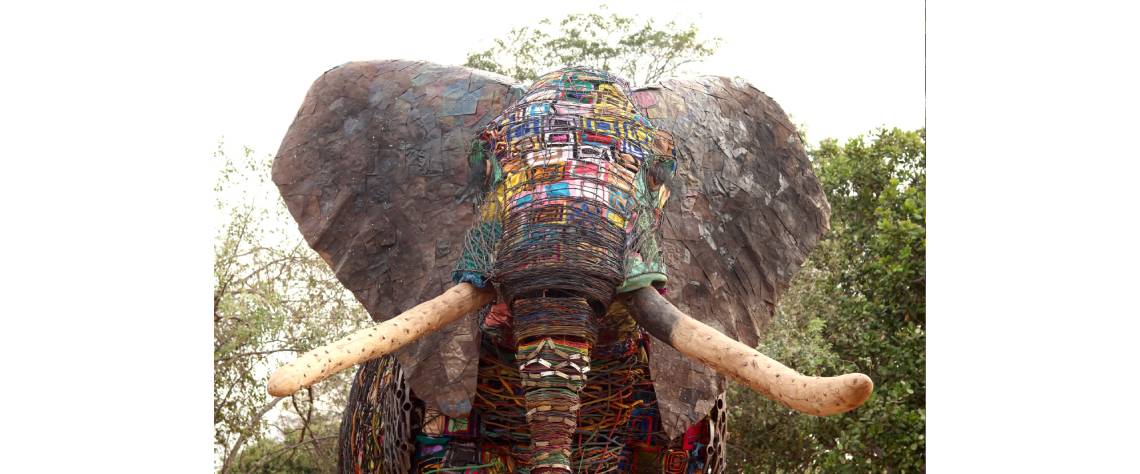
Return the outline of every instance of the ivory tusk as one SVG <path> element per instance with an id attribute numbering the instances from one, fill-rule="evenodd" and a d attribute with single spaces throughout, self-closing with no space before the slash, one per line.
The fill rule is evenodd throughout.
<path id="1" fill-rule="evenodd" d="M 865 374 L 855 373 L 832 377 L 819 377 L 805 376 L 680 311 L 652 288 L 643 288 L 632 292 L 629 302 L 631 316 L 651 334 L 686 355 L 700 361 L 722 374 L 730 377 L 750 387 L 768 398 L 800 412 L 821 416 L 843 413 L 859 406 L 868 399 L 873 389 L 873 381 Z"/>
<path id="2" fill-rule="evenodd" d="M 436 298 L 422 303 L 386 321 L 358 330 L 339 340 L 312 350 L 302 355 L 295 360 L 277 369 L 270 378 L 268 388 L 270 394 L 278 397 L 291 395 L 302 388 L 310 386 L 344 369 L 390 353 L 488 304 L 493 299 L 493 293 L 480 290 L 468 283 L 462 283 L 452 287 Z"/>

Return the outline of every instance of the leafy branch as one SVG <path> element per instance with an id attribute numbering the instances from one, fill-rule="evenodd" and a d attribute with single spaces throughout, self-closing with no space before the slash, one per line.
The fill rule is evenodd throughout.
<path id="1" fill-rule="evenodd" d="M 540 74 L 565 66 L 585 66 L 624 76 L 633 87 L 654 83 L 676 73 L 684 66 L 696 63 L 712 55 L 721 42 L 721 38 L 703 39 L 695 25 L 681 26 L 672 21 L 659 28 L 651 18 L 643 20 L 613 13 L 572 13 L 556 23 L 547 17 L 534 25 L 513 28 L 504 37 L 495 39 L 491 47 L 468 54 L 466 66 L 511 76 L 521 81 L 534 81 Z M 599 10 L 607 10 L 604 4 Z"/>

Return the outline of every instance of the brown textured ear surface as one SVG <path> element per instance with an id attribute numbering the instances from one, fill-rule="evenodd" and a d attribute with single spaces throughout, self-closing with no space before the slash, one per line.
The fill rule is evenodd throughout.
<path id="1" fill-rule="evenodd" d="M 349 62 L 325 73 L 311 87 L 274 160 L 273 178 L 308 244 L 317 251 L 376 321 L 383 321 L 443 292 L 451 283 L 450 274 L 462 249 L 464 233 L 474 220 L 473 206 L 462 200 L 482 193 L 469 188 L 467 156 L 476 133 L 523 92 L 510 78 L 462 67 L 451 67 L 416 61 Z M 475 316 L 471 315 L 395 353 L 416 395 L 452 417 L 468 413 L 475 390 L 478 359 L 478 340 Z"/>
<path id="2" fill-rule="evenodd" d="M 633 92 L 633 99 L 655 125 L 672 133 L 680 156 L 678 170 L 669 185 L 671 194 L 662 222 L 664 257 L 668 267 L 667 298 L 684 312 L 750 346 L 756 347 L 761 326 L 772 317 L 778 298 L 827 227 L 831 211 L 794 127 L 774 100 L 746 82 L 720 77 L 708 77 L 692 80 L 671 80 Z M 653 341 L 650 352 L 650 367 L 665 429 L 673 438 L 707 414 L 724 388 L 724 379 L 698 362 L 688 359 L 661 341 Z"/>

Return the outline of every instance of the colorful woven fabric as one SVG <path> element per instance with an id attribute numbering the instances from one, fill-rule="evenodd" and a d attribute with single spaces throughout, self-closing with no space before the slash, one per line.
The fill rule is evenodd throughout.
<path id="1" fill-rule="evenodd" d="M 622 79 L 586 68 L 568 68 L 539 77 L 524 97 L 491 122 L 473 146 L 468 161 L 484 180 L 488 192 L 481 209 L 481 222 L 471 229 L 453 279 L 481 286 L 492 280 L 510 291 L 508 302 L 516 295 L 564 287 L 607 305 L 613 293 L 665 282 L 665 270 L 653 231 L 669 194 L 664 184 L 675 172 L 676 162 L 672 136 L 655 128 L 631 101 L 628 86 Z"/>
<path id="2" fill-rule="evenodd" d="M 387 356 L 364 363 L 357 372 L 342 421 L 338 447 L 339 455 L 338 463 L 342 472 L 407 472 L 411 470 L 414 445 L 413 438 L 416 427 L 414 422 L 422 405 L 414 400 L 408 388 L 401 368 L 395 357 Z"/>

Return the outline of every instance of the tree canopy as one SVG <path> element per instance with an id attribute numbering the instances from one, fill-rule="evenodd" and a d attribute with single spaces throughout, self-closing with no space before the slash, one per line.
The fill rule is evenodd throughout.
<path id="1" fill-rule="evenodd" d="M 247 148 L 238 156 L 229 156 L 221 144 L 213 156 L 220 171 L 215 189 L 219 226 L 215 242 L 214 345 L 214 399 L 215 455 L 222 472 L 282 472 L 276 468 L 310 462 L 309 472 L 335 469 L 335 435 L 349 384 L 348 373 L 287 399 L 272 399 L 266 392 L 268 377 L 277 364 L 370 321 L 363 308 L 339 282 L 318 255 L 304 243 L 269 179 L 271 161 Z"/>
<path id="2" fill-rule="evenodd" d="M 536 24 L 513 28 L 505 36 L 494 39 L 491 48 L 469 53 L 465 66 L 503 74 L 524 81 L 532 81 L 545 72 L 565 66 L 586 66 L 617 74 L 631 82 L 631 87 L 650 84 L 677 72 L 684 66 L 695 63 L 713 54 L 719 43 L 719 38 L 706 39 L 701 37 L 696 26 L 690 25 L 683 27 L 672 21 L 660 26 L 652 18 L 643 20 L 612 13 L 589 12 L 571 14 L 556 22 L 547 17 Z"/>

